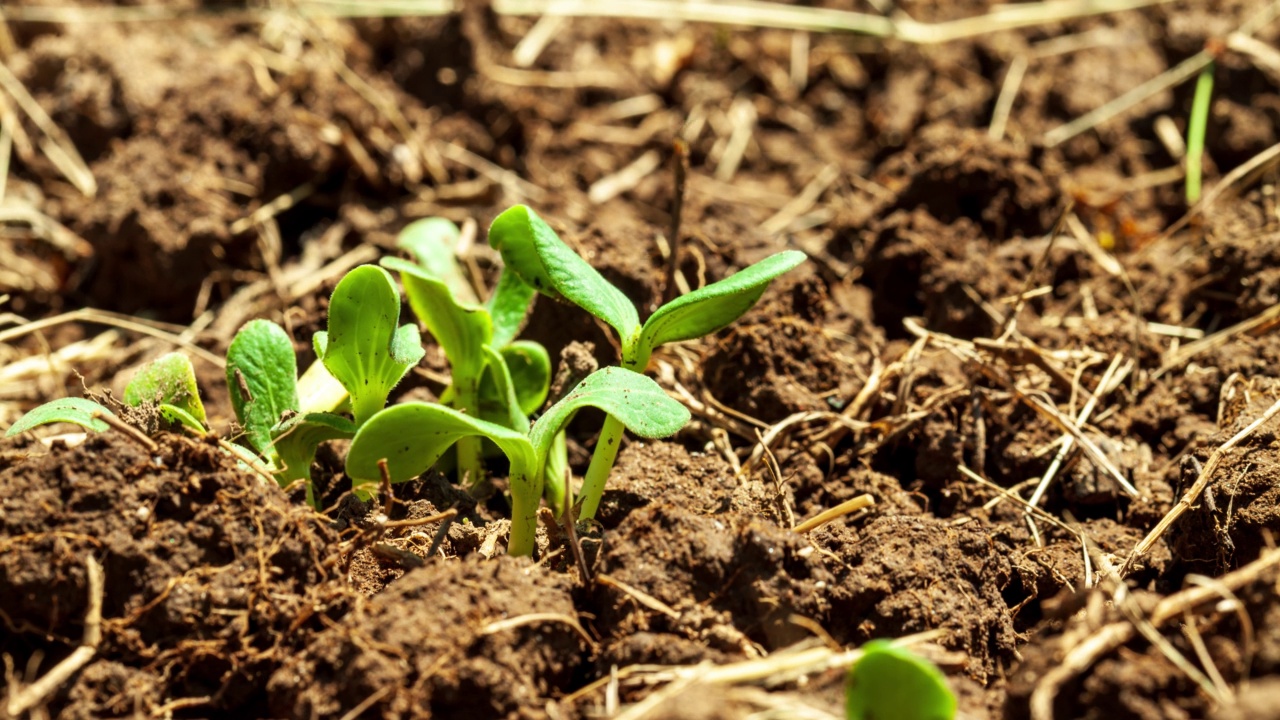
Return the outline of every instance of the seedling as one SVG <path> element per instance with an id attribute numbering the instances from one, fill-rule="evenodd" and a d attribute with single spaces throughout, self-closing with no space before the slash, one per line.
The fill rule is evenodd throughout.
<path id="1" fill-rule="evenodd" d="M 181 353 L 169 353 L 143 366 L 125 388 L 124 397 L 126 406 L 137 407 L 148 401 L 156 403 L 162 415 L 173 422 L 192 423 L 200 427 L 205 420 L 205 412 L 198 394 L 194 372 L 189 359 Z M 10 437 L 42 425 L 62 422 L 74 424 L 98 432 L 106 431 L 110 426 L 100 417 L 114 414 L 110 409 L 93 400 L 69 397 L 51 401 L 35 408 L 22 416 L 6 431 L 5 436 Z"/>
<path id="2" fill-rule="evenodd" d="M 412 323 L 398 327 L 400 308 L 399 293 L 389 273 L 377 266 L 363 265 L 348 272 L 339 283 L 331 298 L 328 314 L 328 329 L 315 334 L 313 340 L 317 355 L 328 371 L 349 393 L 355 425 L 359 426 L 383 408 L 391 391 L 425 355 L 418 330 Z"/>
<path id="3" fill-rule="evenodd" d="M 455 257 L 459 229 L 446 219 L 433 218 L 412 223 L 400 234 L 399 245 L 410 250 L 418 260 L 418 265 L 395 257 L 382 260 L 382 266 L 399 273 L 413 312 L 437 341 L 449 362 L 453 380 L 440 401 L 462 412 L 523 433 L 528 431 L 528 416 L 537 410 L 546 399 L 550 377 L 550 359 L 545 349 L 537 343 L 514 340 L 532 302 L 534 291 L 512 272 L 503 272 L 493 293 L 486 305 L 476 303 L 474 291 L 461 273 Z M 481 445 L 479 437 L 462 437 L 457 442 L 458 472 L 473 488 L 482 481 Z M 498 376 L 510 376 L 515 400 L 498 391 Z"/>
<path id="4" fill-rule="evenodd" d="M 940 670 L 930 662 L 887 640 L 875 640 L 863 645 L 864 656 L 849 670 L 846 686 L 846 716 L 848 720 L 883 720 L 890 717 L 899 720 L 951 720 L 955 717 L 957 702 Z"/>
<path id="5" fill-rule="evenodd" d="M 1186 184 L 1185 188 L 1187 204 L 1192 205 L 1198 201 L 1201 193 L 1202 169 L 1206 130 L 1214 82 L 1215 64 L 1211 62 L 1203 68 L 1198 77 L 1191 111 L 1188 120 L 1186 160 Z"/>
<path id="6" fill-rule="evenodd" d="M 517 205 L 500 214 L 489 230 L 489 243 L 501 252 L 507 267 L 542 294 L 576 304 L 613 327 L 621 340 L 621 368 L 643 373 L 654 349 L 664 344 L 701 337 L 725 327 L 749 310 L 776 277 L 802 263 L 806 256 L 798 251 L 788 251 L 771 256 L 729 277 L 678 298 L 660 307 L 643 325 L 632 302 L 571 249 L 556 234 L 552 228 L 529 208 Z M 617 454 L 625 423 L 610 413 L 602 428 L 582 487 L 580 519 L 593 518 Z"/>
<path id="7" fill-rule="evenodd" d="M 649 438 L 665 437 L 678 431 L 690 418 L 689 412 L 646 376 L 619 368 L 604 368 L 587 377 L 575 389 L 546 411 L 532 426 L 527 434 L 435 404 L 416 402 L 401 403 L 376 414 L 357 431 L 347 455 L 346 470 L 359 494 L 371 490 L 381 478 L 379 461 L 385 459 L 391 482 L 401 482 L 417 476 L 434 464 L 447 449 L 463 438 L 485 437 L 495 443 L 510 460 L 512 526 L 508 550 L 511 555 L 529 555 L 533 552 L 538 504 L 544 493 L 550 498 L 564 498 L 564 477 L 545 472 L 558 436 L 576 411 L 587 406 L 598 407 L 636 434 Z M 515 393 L 504 376 L 496 378 L 499 389 L 510 397 Z"/>
<path id="8" fill-rule="evenodd" d="M 307 480 L 307 499 L 314 507 L 316 503 L 310 477 L 310 466 L 320 441 L 355 435 L 355 425 L 348 419 L 329 413 L 344 403 L 346 394 L 318 362 L 303 375 L 304 384 L 298 381 L 292 344 L 284 330 L 268 320 L 252 320 L 239 331 L 228 348 L 226 376 L 234 411 L 245 434 L 240 438 L 249 448 L 223 445 L 243 462 L 264 466 L 285 487 L 300 479 Z M 124 404 L 136 408 L 148 402 L 155 403 L 163 418 L 201 434 L 208 433 L 206 414 L 199 396 L 191 360 L 181 353 L 169 353 L 142 367 L 124 390 Z M 94 401 L 81 398 L 63 398 L 40 406 L 27 413 L 5 432 L 8 437 L 47 423 L 70 422 L 100 433 L 109 427 L 101 416 L 114 414 L 110 409 Z M 307 388 L 300 397 L 299 387 Z"/>

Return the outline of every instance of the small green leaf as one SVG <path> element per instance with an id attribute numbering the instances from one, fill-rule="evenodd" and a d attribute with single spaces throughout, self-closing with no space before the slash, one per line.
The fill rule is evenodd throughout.
<path id="1" fill-rule="evenodd" d="M 171 423 L 175 423 L 184 426 L 201 435 L 205 434 L 207 430 L 202 422 L 198 420 L 184 408 L 166 403 L 163 403 L 158 406 L 162 416 Z"/>
<path id="2" fill-rule="evenodd" d="M 352 438 L 357 430 L 355 424 L 346 418 L 328 413 L 317 412 L 294 415 L 283 420 L 272 428 L 271 432 L 279 459 L 279 471 L 275 474 L 280 487 L 286 487 L 296 480 L 303 479 L 307 481 L 307 501 L 313 507 L 317 507 L 311 477 L 311 466 L 320 443 L 330 440 Z"/>
<path id="3" fill-rule="evenodd" d="M 10 437 L 42 425 L 62 422 L 75 424 L 97 432 L 106 431 L 110 426 L 96 415 L 112 415 L 109 410 L 95 402 L 82 398 L 67 397 L 48 402 L 33 409 L 22 416 L 6 431 L 5 436 Z"/>
<path id="4" fill-rule="evenodd" d="M 501 348 L 511 343 L 518 334 L 531 307 L 536 293 L 535 289 L 523 281 L 518 274 L 504 268 L 492 295 L 486 305 L 492 319 L 494 330 L 492 345 Z"/>
<path id="5" fill-rule="evenodd" d="M 297 412 L 299 405 L 297 390 L 297 367 L 291 339 L 277 323 L 257 318 L 245 324 L 235 336 L 227 352 L 226 378 L 234 411 L 245 432 L 246 441 L 256 451 L 270 460 L 275 458 L 270 430 L 286 412 Z"/>
<path id="6" fill-rule="evenodd" d="M 457 251 L 461 233 L 454 223 L 445 218 L 433 217 L 415 221 L 406 226 L 397 237 L 397 246 L 409 250 L 428 274 L 444 282 L 454 297 L 465 303 L 477 303 L 474 290 L 463 273 L 458 261 Z"/>
<path id="7" fill-rule="evenodd" d="M 690 412 L 683 405 L 666 394 L 657 383 L 645 375 L 618 367 L 606 367 L 591 374 L 569 393 L 545 412 L 534 424 L 530 432 L 530 440 L 543 458 L 550 452 L 551 442 L 579 409 L 590 406 L 598 408 L 619 421 L 635 434 L 647 438 L 667 437 L 679 431 L 690 419 Z"/>
<path id="8" fill-rule="evenodd" d="M 532 468 L 535 460 L 528 439 L 520 433 L 439 405 L 419 402 L 404 402 L 379 412 L 359 428 L 349 449 L 345 466 L 356 487 L 381 481 L 378 460 L 386 458 L 392 482 L 400 482 L 414 478 L 432 466 L 449 447 L 462 437 L 485 437 L 496 443 L 512 461 L 514 474 L 518 463 L 523 468 Z"/>
<path id="9" fill-rule="evenodd" d="M 200 423 L 206 422 L 205 411 L 199 396 L 194 370 L 188 356 L 175 352 L 166 354 L 143 366 L 135 375 L 124 390 L 124 403 L 136 407 L 146 401 L 179 407 Z"/>
<path id="10" fill-rule="evenodd" d="M 527 414 L 522 411 L 510 370 L 503 354 L 486 346 L 484 350 L 487 363 L 485 376 L 493 386 L 494 402 L 498 410 L 499 424 L 526 435 L 530 432 Z M 483 405 L 483 394 L 479 399 Z"/>
<path id="11" fill-rule="evenodd" d="M 562 241 L 550 226 L 526 206 L 518 205 L 505 211 L 495 219 L 489 230 L 489 244 L 501 252 L 506 266 L 539 292 L 558 299 L 565 299 L 579 306 L 614 327 L 625 346 L 632 341 L 640 326 L 637 313 L 632 302 Z"/>
<path id="12" fill-rule="evenodd" d="M 380 262 L 383 266 L 400 274 L 411 309 L 439 344 L 449 361 L 455 375 L 474 377 L 479 374 L 483 361 L 483 347 L 489 344 L 493 335 L 492 323 L 488 313 L 480 306 L 459 304 L 445 283 L 412 264 L 397 258 L 385 258 Z"/>
<path id="13" fill-rule="evenodd" d="M 327 333 L 317 333 L 314 341 L 327 369 L 349 392 L 356 424 L 361 425 L 384 407 L 391 391 L 424 355 L 416 325 L 406 325 L 397 329 L 400 310 L 399 294 L 390 275 L 378 266 L 364 265 L 349 271 L 339 283 L 330 301 Z"/>
<path id="14" fill-rule="evenodd" d="M 771 282 L 780 275 L 794 268 L 806 259 L 805 253 L 793 250 L 776 254 L 729 277 L 677 298 L 658 309 L 644 324 L 637 348 L 646 360 L 651 351 L 662 344 L 701 337 L 727 326 L 754 306 Z"/>
<path id="15" fill-rule="evenodd" d="M 957 704 L 944 675 L 933 664 L 903 648 L 893 646 L 890 641 L 876 640 L 863 645 L 864 655 L 850 670 L 847 681 L 846 714 L 848 720 L 883 720 L 890 717 L 899 720 L 951 720 L 955 717 Z"/>
<path id="16" fill-rule="evenodd" d="M 520 412 L 525 416 L 533 415 L 545 402 L 549 388 L 551 369 L 550 359 L 546 350 L 541 344 L 531 341 L 516 341 L 501 348 L 499 352 L 508 369 Z M 502 406 L 507 400 L 497 390 L 491 368 L 486 370 L 480 385 L 480 399 L 482 408 L 494 408 Z"/>

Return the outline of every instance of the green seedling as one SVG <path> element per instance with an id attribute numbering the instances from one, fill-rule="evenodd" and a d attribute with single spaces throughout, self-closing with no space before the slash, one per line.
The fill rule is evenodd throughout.
<path id="1" fill-rule="evenodd" d="M 156 403 L 163 417 L 171 421 L 202 427 L 205 417 L 205 411 L 199 398 L 194 371 L 189 359 L 181 353 L 169 353 L 143 366 L 125 388 L 124 396 L 125 404 L 135 408 L 146 402 Z M 61 422 L 70 423 L 98 432 L 105 431 L 110 426 L 101 419 L 104 415 L 115 415 L 108 408 L 92 400 L 81 398 L 62 398 L 42 405 L 25 414 L 6 431 L 6 438 L 42 425 Z"/>
<path id="2" fill-rule="evenodd" d="M 389 273 L 377 266 L 363 265 L 348 272 L 335 289 L 330 301 L 327 330 L 316 333 L 313 339 L 317 355 L 328 371 L 348 391 L 355 424 L 357 428 L 383 408 L 391 391 L 425 355 L 418 330 L 413 324 L 398 326 L 400 307 L 399 293 Z"/>
<path id="3" fill-rule="evenodd" d="M 1203 68 L 1198 77 L 1191 111 L 1188 119 L 1186 161 L 1186 183 L 1185 188 L 1187 204 L 1192 205 L 1198 201 L 1201 193 L 1202 167 L 1208 118 L 1214 82 L 1215 63 L 1210 63 Z"/>
<path id="4" fill-rule="evenodd" d="M 654 349 L 664 344 L 701 337 L 727 326 L 752 307 L 775 278 L 802 263 L 806 256 L 798 251 L 788 251 L 771 256 L 729 277 L 678 298 L 660 307 L 643 325 L 632 302 L 571 249 L 557 235 L 549 225 L 526 206 L 515 206 L 500 214 L 489 230 L 489 243 L 501 252 L 507 268 L 522 278 L 524 282 L 547 296 L 576 304 L 614 328 L 621 344 L 621 366 L 629 371 L 644 372 Z M 619 448 L 625 424 L 611 414 L 607 416 L 582 486 L 580 517 L 586 519 L 594 517 Z"/>
<path id="5" fill-rule="evenodd" d="M 544 494 L 553 499 L 565 497 L 564 477 L 545 471 L 558 437 L 577 409 L 590 406 L 600 408 L 637 435 L 654 438 L 668 436 L 678 431 L 690 418 L 689 412 L 648 377 L 619 368 L 606 368 L 593 373 L 534 422 L 527 434 L 435 404 L 417 402 L 401 403 L 376 414 L 357 431 L 347 455 L 346 469 L 358 492 L 367 492 L 381 479 L 380 460 L 385 460 L 392 483 L 414 478 L 436 463 L 447 449 L 464 437 L 484 437 L 495 443 L 509 459 L 512 514 L 512 526 L 508 552 L 513 555 L 529 555 L 533 552 L 538 504 Z M 501 376 L 496 382 L 509 398 L 515 392 Z"/>
<path id="6" fill-rule="evenodd" d="M 334 390 L 335 381 L 318 360 L 307 373 L 314 379 L 308 382 L 308 402 L 305 408 L 300 396 L 296 360 L 290 338 L 280 326 L 270 321 L 259 319 L 248 322 L 237 334 L 228 349 L 226 375 L 233 409 L 244 432 L 242 438 L 264 461 L 282 488 L 305 479 L 307 500 L 312 507 L 317 506 L 310 470 L 318 445 L 327 440 L 352 438 L 357 428 L 352 421 L 331 413 L 344 403 L 346 393 Z"/>
<path id="7" fill-rule="evenodd" d="M 449 220 L 433 218 L 412 223 L 402 232 L 398 243 L 416 256 L 418 264 L 395 258 L 383 259 L 381 265 L 399 274 L 413 312 L 439 344 L 450 364 L 451 384 L 442 396 L 441 402 L 471 416 L 485 419 L 521 433 L 528 431 L 528 416 L 537 410 L 545 400 L 550 379 L 550 359 L 545 349 L 537 343 L 514 340 L 531 304 L 535 292 L 513 273 L 503 272 L 488 303 L 480 305 L 456 261 L 458 230 Z M 458 474 L 474 488 L 483 480 L 480 437 L 463 437 L 457 441 Z M 510 386 L 514 388 L 514 402 L 499 390 L 498 376 L 511 377 Z"/>
<path id="8" fill-rule="evenodd" d="M 316 505 L 309 469 L 320 441 L 354 436 L 356 426 L 348 419 L 329 413 L 342 405 L 347 395 L 319 362 L 307 371 L 307 393 L 300 397 L 295 358 L 290 339 L 282 328 L 266 320 L 253 320 L 240 329 L 228 350 L 226 376 L 235 415 L 244 432 L 240 439 L 248 448 L 224 445 L 238 460 L 266 468 L 284 487 L 299 479 L 306 479 L 308 503 Z M 202 435 L 209 431 L 190 359 L 181 353 L 169 353 L 143 366 L 125 388 L 124 405 L 135 407 L 154 402 L 164 418 Z M 101 433 L 109 427 L 102 417 L 114 413 L 95 401 L 79 398 L 62 398 L 33 409 L 7 430 L 6 437 L 49 423 L 70 422 Z"/>
<path id="9" fill-rule="evenodd" d="M 957 702 L 940 670 L 930 662 L 887 640 L 875 640 L 863 645 L 864 654 L 848 673 L 846 687 L 846 716 L 848 720 L 883 720 L 890 717 L 899 720 L 951 720 L 956 716 Z"/>

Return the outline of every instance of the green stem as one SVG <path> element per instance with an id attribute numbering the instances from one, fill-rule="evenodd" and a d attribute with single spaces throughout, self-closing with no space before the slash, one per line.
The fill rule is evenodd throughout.
<path id="1" fill-rule="evenodd" d="M 514 556 L 531 556 L 535 546 L 537 515 L 542 493 L 542 483 L 535 480 L 533 474 L 541 471 L 522 467 L 513 459 L 510 480 L 512 515 L 508 554 Z"/>
<path id="2" fill-rule="evenodd" d="M 348 398 L 348 392 L 342 385 L 327 369 L 321 361 L 317 360 L 300 377 L 297 384 L 297 390 L 299 398 L 299 411 L 303 413 L 312 412 L 336 412 Z"/>
<path id="3" fill-rule="evenodd" d="M 457 459 L 459 478 L 463 480 L 469 490 L 479 487 L 483 480 L 483 468 L 481 456 L 481 438 L 469 435 L 458 440 L 456 444 Z M 458 410 L 472 417 L 479 418 L 479 375 L 471 376 L 463 376 L 455 377 L 453 407 Z"/>
<path id="4" fill-rule="evenodd" d="M 612 416 L 607 416 L 601 431 L 580 491 L 581 503 L 579 519 L 590 519 L 594 517 L 602 497 L 605 485 L 613 467 L 625 429 L 624 424 Z"/>
<path id="5" fill-rule="evenodd" d="M 1188 120 L 1186 167 L 1186 199 L 1189 205 L 1195 204 L 1199 199 L 1201 193 L 1202 163 L 1210 104 L 1214 81 L 1214 63 L 1208 63 L 1201 72 L 1198 78 L 1190 114 Z"/>
<path id="6" fill-rule="evenodd" d="M 601 431 L 579 495 L 582 501 L 578 519 L 593 519 L 601 501 L 605 485 L 614 465 L 626 425 L 612 416 L 607 416 Z M 648 364 L 652 348 L 639 348 L 634 345 L 627 347 L 624 340 L 622 367 L 635 372 L 643 373 Z"/>

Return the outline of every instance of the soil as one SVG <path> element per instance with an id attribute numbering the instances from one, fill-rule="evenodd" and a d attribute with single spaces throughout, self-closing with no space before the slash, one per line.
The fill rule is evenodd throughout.
<path id="1" fill-rule="evenodd" d="M 1184 133 L 1195 82 L 1160 91 L 1117 117 L 1055 145 L 1045 135 L 1209 47 L 1217 53 L 1204 163 L 1208 189 L 1280 140 L 1280 85 L 1265 56 L 1225 48 L 1224 39 L 1266 2 L 1183 0 L 924 45 L 845 34 L 609 18 L 563 19 L 524 67 L 517 61 L 552 20 L 500 15 L 498 4 L 470 3 L 452 16 L 340 18 L 189 2 L 165 4 L 167 19 L 129 19 L 161 5 L 79 5 L 36 19 L 41 3 L 11 2 L 0 30 L 0 60 L 49 120 L 36 120 L 8 86 L 0 102 L 0 153 L 7 153 L 0 260 L 0 427 L 44 400 L 121 389 L 138 365 L 181 344 L 191 353 L 216 436 L 200 439 L 159 431 L 149 444 L 117 430 L 85 437 L 58 426 L 0 442 L 0 651 L 7 677 L 1 708 L 81 645 L 89 606 L 88 557 L 103 567 L 101 640 L 88 662 L 42 697 L 31 717 L 597 717 L 841 716 L 844 663 L 712 683 L 709 669 L 904 636 L 945 670 L 965 718 L 1032 718 L 1039 688 L 1057 718 L 1274 718 L 1280 683 L 1280 605 L 1273 568 L 1231 585 L 1256 560 L 1271 562 L 1280 521 L 1280 441 L 1273 421 L 1218 451 L 1280 400 L 1275 310 L 1280 298 L 1280 232 L 1274 163 L 1187 215 L 1178 150 L 1160 138 Z M 680 193 L 679 272 L 696 289 L 787 247 L 807 251 L 810 261 L 773 283 L 754 310 L 713 336 L 659 349 L 648 371 L 695 415 L 674 438 L 625 442 L 596 520 L 569 534 L 545 512 L 536 560 L 506 557 L 507 506 L 500 492 L 477 501 L 438 471 L 396 487 L 390 505 L 349 496 L 341 440 L 322 447 L 313 469 L 323 513 L 235 462 L 216 443 L 236 432 L 219 359 L 242 322 L 266 316 L 289 330 L 305 367 L 333 287 L 346 269 L 390 253 L 405 223 L 436 214 L 478 229 L 469 257 L 481 282 L 492 282 L 499 259 L 482 241 L 489 221 L 512 203 L 527 202 L 648 316 L 663 298 L 672 204 Z M 539 299 L 523 333 L 558 356 L 571 342 L 590 342 L 599 365 L 616 363 L 616 339 L 579 308 Z M 1063 662 L 1105 629 L 1202 583 L 1232 588 L 1156 627 L 1071 668 Z M 391 399 L 434 399 L 448 364 L 429 338 L 427 357 Z M 1004 4 L 900 2 L 895 9 L 928 24 L 974 17 Z M 571 469 L 582 476 L 601 417 L 584 411 L 569 428 Z M 1208 468 L 1204 489 L 1141 558 L 1125 561 Z M 795 525 L 865 493 L 876 504 L 805 533 Z M 993 113 L 1014 67 L 1026 67 L 1001 133 L 991 131 Z M 1056 473 L 1033 524 L 1021 504 L 1052 466 Z M 688 142 L 688 180 L 678 190 L 671 155 L 677 137 Z M 1076 434 L 1065 435 L 1060 417 L 1077 418 L 1096 391 L 1099 397 Z M 873 12 L 879 4 L 817 1 L 806 5 Z M 1255 33 L 1265 47 L 1280 44 L 1280 22 Z M 89 307 L 103 313 L 54 323 L 63 312 Z M 487 468 L 501 491 L 507 470 L 496 458 Z M 1125 374 L 1104 393 L 1110 366 Z"/>

